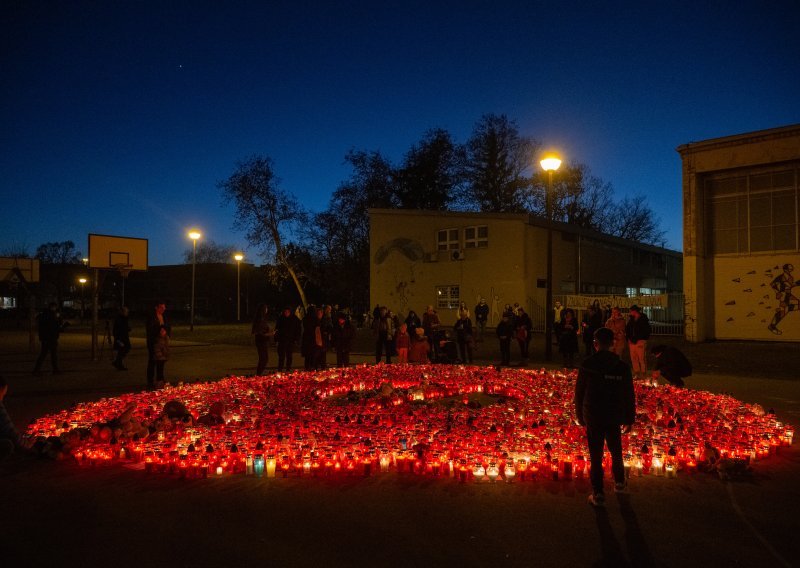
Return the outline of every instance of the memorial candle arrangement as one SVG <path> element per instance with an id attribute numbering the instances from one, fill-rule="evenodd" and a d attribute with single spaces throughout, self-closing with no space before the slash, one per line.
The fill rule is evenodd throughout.
<path id="1" fill-rule="evenodd" d="M 380 365 L 311 372 L 297 372 L 255 377 L 231 377 L 215 382 L 185 385 L 85 403 L 35 421 L 29 428 L 30 435 L 55 437 L 73 431 L 70 453 L 83 466 L 125 462 L 142 462 L 146 472 L 192 477 L 222 477 L 232 474 L 251 475 L 257 478 L 371 476 L 391 472 L 484 483 L 576 478 L 589 473 L 584 429 L 575 423 L 573 404 L 575 372 L 438 365 L 434 366 Z M 630 435 L 623 436 L 626 474 L 674 477 L 680 471 L 692 473 L 710 450 L 718 456 L 749 461 L 762 458 L 793 442 L 793 429 L 756 405 L 748 405 L 731 397 L 700 391 L 636 384 L 637 420 Z M 197 420 L 216 402 L 225 403 L 224 423 L 212 427 L 183 422 L 165 424 L 157 419 L 166 402 L 179 400 Z M 151 427 L 148 434 L 106 436 L 88 435 L 94 426 L 110 423 L 132 404 L 135 421 Z"/>

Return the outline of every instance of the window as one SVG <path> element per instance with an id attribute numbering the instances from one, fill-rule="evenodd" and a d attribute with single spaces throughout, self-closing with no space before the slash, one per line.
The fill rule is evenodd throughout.
<path id="1" fill-rule="evenodd" d="M 438 309 L 457 309 L 460 304 L 460 286 L 456 285 L 451 285 L 447 286 L 436 286 L 437 301 L 436 304 Z"/>
<path id="2" fill-rule="evenodd" d="M 466 227 L 464 230 L 464 244 L 465 248 L 483 248 L 488 247 L 488 226 L 478 226 Z"/>
<path id="3" fill-rule="evenodd" d="M 444 229 L 437 232 L 437 250 L 441 251 L 454 250 L 460 249 L 459 229 Z"/>
<path id="4" fill-rule="evenodd" d="M 752 252 L 796 250 L 798 229 L 797 208 L 797 189 L 795 179 L 795 171 L 790 169 L 776 172 L 754 174 L 717 179 L 713 178 L 706 180 L 705 187 L 708 216 L 709 249 L 712 254 L 724 254 L 729 253 L 746 254 Z"/>

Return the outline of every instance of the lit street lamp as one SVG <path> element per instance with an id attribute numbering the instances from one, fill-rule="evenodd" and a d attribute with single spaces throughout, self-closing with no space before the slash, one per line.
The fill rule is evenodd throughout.
<path id="1" fill-rule="evenodd" d="M 85 296 L 84 292 L 85 288 L 84 289 L 87 279 L 83 277 L 78 279 L 81 286 L 81 303 L 80 322 L 81 326 L 83 324 L 83 320 L 85 307 Z"/>
<path id="2" fill-rule="evenodd" d="M 190 312 L 190 331 L 193 331 L 194 321 L 195 299 L 195 285 L 196 263 L 196 248 L 197 240 L 202 236 L 200 232 L 193 230 L 188 233 L 189 238 L 193 241 L 192 271 L 191 297 Z"/>
<path id="3" fill-rule="evenodd" d="M 240 264 L 244 257 L 243 253 L 238 253 L 233 257 L 237 262 L 237 321 L 241 321 L 241 313 L 240 306 L 241 302 L 240 287 Z"/>
<path id="4" fill-rule="evenodd" d="M 553 304 L 552 293 L 552 224 L 553 220 L 552 209 L 552 196 L 553 174 L 561 165 L 561 160 L 553 156 L 548 156 L 541 160 L 540 164 L 544 171 L 548 172 L 548 184 L 545 197 L 545 213 L 547 224 L 546 281 L 545 324 L 545 361 L 552 361 Z"/>

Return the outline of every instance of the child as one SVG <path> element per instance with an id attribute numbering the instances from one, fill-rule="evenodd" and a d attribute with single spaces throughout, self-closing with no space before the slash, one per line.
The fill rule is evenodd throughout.
<path id="1" fill-rule="evenodd" d="M 160 328 L 159 335 L 154 348 L 156 362 L 157 378 L 156 387 L 160 388 L 164 386 L 164 369 L 166 361 L 169 359 L 169 337 L 167 327 L 161 324 Z"/>
<path id="2" fill-rule="evenodd" d="M 398 355 L 398 362 L 401 364 L 408 364 L 408 354 L 410 346 L 410 337 L 407 331 L 407 324 L 404 323 L 400 325 L 399 332 L 396 339 L 396 347 Z"/>
<path id="3" fill-rule="evenodd" d="M 429 358 L 430 344 L 427 337 L 424 334 L 424 330 L 421 326 L 415 329 L 416 338 L 411 345 L 409 357 L 411 363 L 429 363 Z"/>

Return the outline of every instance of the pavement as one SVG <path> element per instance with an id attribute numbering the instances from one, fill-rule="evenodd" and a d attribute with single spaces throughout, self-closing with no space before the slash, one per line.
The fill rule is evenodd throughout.
<path id="1" fill-rule="evenodd" d="M 609 495 L 606 510 L 595 510 L 587 504 L 588 480 L 519 482 L 511 484 L 467 484 L 392 474 L 357 480 L 252 479 L 242 476 L 208 480 L 178 481 L 120 467 L 82 469 L 71 463 L 19 457 L 0 463 L 0 495 L 4 566 L 77 566 L 111 564 L 118 566 L 232 566 L 249 565 L 314 566 L 791 566 L 800 564 L 800 539 L 796 539 L 797 513 L 800 508 L 800 453 L 795 445 L 755 464 L 752 476 L 727 483 L 709 474 L 682 475 L 675 479 L 647 476 L 631 479 L 629 496 Z M 143 389 L 146 357 L 143 341 L 136 340 L 127 361 L 129 371 L 115 371 L 105 349 L 99 361 L 91 361 L 89 335 L 67 334 L 61 340 L 61 375 L 51 375 L 46 361 L 42 377 L 30 375 L 35 354 L 28 351 L 27 336 L 0 331 L 0 372 L 11 385 L 6 407 L 21 429 L 32 418 L 81 402 Z M 174 341 L 166 371 L 168 381 L 214 380 L 227 375 L 254 373 L 255 348 Z M 699 373 L 688 380 L 690 387 L 731 394 L 742 400 L 774 408 L 781 420 L 800 426 L 800 382 Z M 370 354 L 355 354 L 353 363 L 372 362 Z M 493 355 L 487 348 L 485 359 L 476 362 L 490 365 Z"/>

